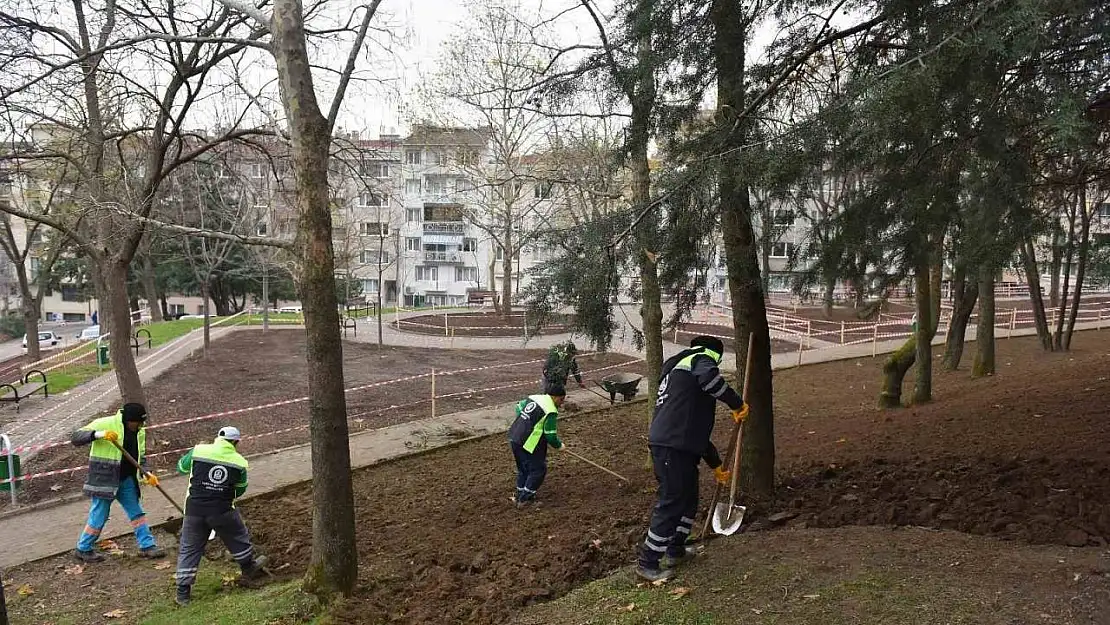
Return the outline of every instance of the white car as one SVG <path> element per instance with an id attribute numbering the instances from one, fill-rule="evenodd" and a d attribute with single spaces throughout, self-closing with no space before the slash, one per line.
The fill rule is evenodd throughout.
<path id="1" fill-rule="evenodd" d="M 82 341 L 98 340 L 100 336 L 100 325 L 94 325 L 86 328 L 76 335 L 77 340 Z"/>
<path id="2" fill-rule="evenodd" d="M 56 346 L 61 342 L 61 338 L 53 331 L 43 331 L 38 333 L 38 339 L 40 347 L 51 346 L 51 347 Z M 27 349 L 27 336 L 25 333 L 22 343 L 22 348 Z"/>
<path id="3" fill-rule="evenodd" d="M 279 314 L 298 314 L 303 312 L 302 306 L 288 306 L 286 307 L 281 307 L 278 311 Z"/>

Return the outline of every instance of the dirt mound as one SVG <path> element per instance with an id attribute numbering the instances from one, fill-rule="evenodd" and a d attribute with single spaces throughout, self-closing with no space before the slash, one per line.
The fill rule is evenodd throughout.
<path id="1" fill-rule="evenodd" d="M 1094 461 L 1042 458 L 1033 460 L 1019 459 L 948 457 L 910 463 L 889 463 L 881 459 L 832 467 L 817 467 L 780 481 L 777 509 L 799 513 L 798 520 L 812 527 L 836 527 L 846 525 L 907 525 L 956 530 L 978 535 L 992 535 L 1039 544 L 1050 543 L 1078 546 L 1094 545 L 1105 546 L 1110 535 L 1110 465 Z"/>

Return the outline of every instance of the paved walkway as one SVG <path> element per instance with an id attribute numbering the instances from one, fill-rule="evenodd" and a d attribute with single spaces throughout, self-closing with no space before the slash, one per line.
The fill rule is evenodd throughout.
<path id="1" fill-rule="evenodd" d="M 87 383 L 60 395 L 44 399 L 40 395 L 30 399 L 21 406 L 19 412 L 15 414 L 14 407 L 5 417 L 16 416 L 2 427 L 16 448 L 34 446 L 67 437 L 70 431 L 86 423 L 91 415 L 117 407 L 120 400 L 116 378 L 113 373 L 107 372 Z M 147 383 L 203 347 L 203 332 L 198 330 L 189 333 L 142 355 L 135 361 L 143 382 Z M 214 340 L 236 330 L 236 326 L 218 327 L 212 329 L 211 336 Z M 24 462 L 33 457 L 34 451 L 22 453 Z"/>
<path id="2" fill-rule="evenodd" d="M 511 403 L 420 420 L 356 434 L 350 437 L 352 466 L 356 468 L 473 438 L 504 432 L 508 428 Z M 0 569 L 61 553 L 71 549 L 84 523 L 87 507 L 87 501 L 80 500 L 0 518 Z M 309 479 L 311 474 L 310 450 L 307 445 L 251 457 L 251 494 L 255 496 Z M 801 364 L 810 364 L 889 353 L 901 345 L 902 340 L 802 351 Z M 157 493 L 148 493 L 144 500 L 152 523 L 160 523 L 176 516 L 172 507 Z M 571 400 L 585 409 L 606 406 L 608 402 L 594 393 L 578 390 L 570 393 Z M 124 535 L 130 531 L 121 510 L 114 508 L 112 518 L 105 530 L 104 538 Z M 772 366 L 777 370 L 798 366 L 799 360 L 796 353 L 773 355 Z M 184 477 L 173 477 L 162 480 L 168 492 L 182 496 L 186 486 Z M 1036 334 L 1033 330 L 1014 330 L 1013 336 Z M 729 369 L 735 360 L 726 357 L 722 368 Z M 1095 324 L 1082 324 L 1077 329 L 1095 329 Z M 975 340 L 972 327 L 967 340 Z M 939 336 L 935 343 L 942 344 L 944 338 Z M 459 437 L 459 431 L 465 431 L 464 439 Z"/>

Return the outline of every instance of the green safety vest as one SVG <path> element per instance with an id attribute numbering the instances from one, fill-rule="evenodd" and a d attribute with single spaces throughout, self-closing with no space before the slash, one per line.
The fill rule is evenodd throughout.
<path id="1" fill-rule="evenodd" d="M 122 451 L 107 439 L 94 439 L 90 445 L 88 475 L 83 489 L 86 494 L 94 497 L 111 499 L 115 497 L 119 484 L 119 470 L 121 462 L 124 462 Z M 97 419 L 80 429 L 85 432 L 116 432 L 121 446 L 125 437 L 125 428 L 122 418 L 122 410 L 114 415 Z M 141 465 L 145 460 L 146 427 L 142 427 L 136 432 L 139 457 L 135 458 Z"/>
<path id="2" fill-rule="evenodd" d="M 523 448 L 530 453 L 534 451 L 538 445 L 541 438 L 546 435 L 557 440 L 557 408 L 549 394 L 528 396 L 528 400 L 535 403 L 539 409 L 543 411 L 543 415 L 536 417 L 532 430 L 523 444 Z M 524 409 L 527 405 L 518 407 Z"/>
<path id="3" fill-rule="evenodd" d="M 217 437 L 211 444 L 199 444 L 178 461 L 178 472 L 190 474 L 190 478 L 186 493 L 186 514 L 203 516 L 219 514 L 227 511 L 234 507 L 233 502 L 246 491 L 248 462 L 230 441 Z"/>

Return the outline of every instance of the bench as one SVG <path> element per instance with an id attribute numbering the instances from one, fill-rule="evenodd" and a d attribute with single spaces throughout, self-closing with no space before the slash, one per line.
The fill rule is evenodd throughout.
<path id="1" fill-rule="evenodd" d="M 131 345 L 135 350 L 137 357 L 139 354 L 140 346 L 144 341 L 148 349 L 152 349 L 152 339 L 149 330 L 142 328 L 136 330 L 131 339 Z M 145 335 L 141 335 L 140 333 L 145 333 Z"/>
<path id="2" fill-rule="evenodd" d="M 493 291 L 467 291 L 467 307 L 476 304 L 480 306 L 485 306 L 487 301 L 492 302 L 497 294 Z"/>
<path id="3" fill-rule="evenodd" d="M 343 332 L 344 338 L 348 329 L 352 329 L 356 337 L 357 335 L 357 324 L 355 318 L 348 316 L 340 316 L 340 325 Z"/>
<path id="4" fill-rule="evenodd" d="M 18 413 L 20 402 L 35 393 L 42 392 L 45 399 L 49 397 L 47 378 L 46 379 L 45 373 L 39 370 L 29 370 L 23 378 L 21 386 L 17 387 L 11 384 L 0 384 L 0 402 L 15 402 Z M 36 374 L 41 378 L 41 381 L 31 382 L 30 380 L 31 376 Z"/>

